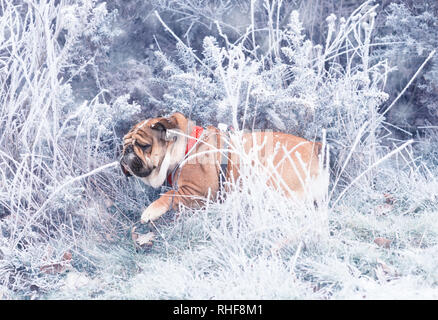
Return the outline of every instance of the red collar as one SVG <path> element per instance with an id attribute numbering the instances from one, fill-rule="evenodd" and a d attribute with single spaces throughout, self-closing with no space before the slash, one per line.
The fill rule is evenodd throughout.
<path id="1" fill-rule="evenodd" d="M 203 128 L 198 126 L 194 126 L 190 135 L 192 138 L 189 139 L 187 143 L 185 155 L 189 154 L 188 153 L 193 147 L 199 139 L 202 134 L 204 129 Z"/>
<path id="2" fill-rule="evenodd" d="M 186 156 L 189 152 L 194 146 L 201 136 L 203 132 L 204 129 L 203 128 L 198 126 L 194 126 L 190 135 L 190 138 L 188 139 L 185 153 Z M 172 177 L 175 170 L 173 170 L 167 177 L 167 179 L 168 185 L 172 187 L 173 185 Z"/>

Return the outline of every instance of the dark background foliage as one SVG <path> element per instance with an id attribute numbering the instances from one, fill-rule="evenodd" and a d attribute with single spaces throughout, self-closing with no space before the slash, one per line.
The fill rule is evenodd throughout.
<path id="1" fill-rule="evenodd" d="M 232 42 L 238 39 L 250 24 L 250 1 L 163 1 L 155 0 L 151 1 L 128 0 L 124 1 L 106 1 L 107 8 L 110 13 L 105 22 L 107 30 L 96 39 L 96 34 L 84 36 L 77 48 L 77 58 L 84 59 L 93 56 L 96 65 L 86 70 L 86 75 L 76 76 L 73 82 L 77 99 L 92 98 L 103 88 L 107 89 L 109 102 L 124 94 L 130 94 L 131 100 L 140 104 L 143 109 L 142 117 L 157 115 L 163 108 L 161 104 L 166 88 L 154 81 L 160 73 L 161 64 L 157 62 L 154 52 L 158 50 L 168 57 L 175 57 L 177 41 L 170 33 L 166 32 L 154 13 L 156 11 L 175 34 L 189 46 L 198 56 L 202 57 L 202 44 L 205 36 L 212 36 L 222 41 L 215 23 L 217 21 L 228 38 Z M 385 90 L 392 97 L 381 107 L 382 111 L 398 95 L 428 55 L 437 45 L 438 24 L 437 19 L 438 4 L 435 0 L 417 1 L 401 0 L 399 1 L 375 1 L 379 4 L 377 22 L 374 38 L 376 43 L 387 43 L 383 46 L 377 46 L 372 50 L 374 59 L 388 59 L 390 66 L 396 69 L 391 73 Z M 434 57 L 392 110 L 387 115 L 388 121 L 412 133 L 423 132 L 424 127 L 436 125 L 438 120 L 437 57 Z M 299 10 L 305 33 L 314 44 L 322 44 L 327 30 L 326 17 L 333 12 L 337 17 L 348 17 L 355 8 L 361 4 L 362 0 L 332 1 L 317 0 L 305 1 L 285 1 L 281 9 L 280 26 L 285 25 L 292 10 Z M 266 11 L 261 1 L 255 1 L 255 26 L 266 25 Z M 264 37 L 262 32 L 257 37 Z M 208 122 L 212 119 L 203 119 Z"/>

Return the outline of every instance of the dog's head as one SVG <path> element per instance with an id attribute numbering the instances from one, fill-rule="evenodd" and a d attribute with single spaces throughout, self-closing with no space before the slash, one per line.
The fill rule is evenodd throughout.
<path id="1" fill-rule="evenodd" d="M 184 142 L 179 139 L 179 133 L 187 120 L 181 113 L 176 113 L 168 117 L 153 118 L 145 120 L 137 124 L 124 136 L 123 143 L 123 150 L 120 162 L 123 173 L 127 176 L 136 176 L 142 178 L 143 181 L 155 187 L 162 185 L 166 176 L 169 167 L 180 160 L 181 152 L 184 148 Z"/>

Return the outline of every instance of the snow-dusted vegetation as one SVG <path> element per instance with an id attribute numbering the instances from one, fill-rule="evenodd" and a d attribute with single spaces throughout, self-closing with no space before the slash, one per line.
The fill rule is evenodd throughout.
<path id="1" fill-rule="evenodd" d="M 173 0 L 169 1 L 115 0 L 111 1 L 83 0 L 0 0 L 0 299 L 434 299 L 438 298 L 438 59 L 437 49 L 438 7 L 436 0 L 400 1 Z M 238 185 L 220 201 L 209 201 L 203 209 L 182 208 L 177 221 L 172 211 L 156 223 L 157 240 L 149 250 L 138 250 L 131 238 L 131 228 L 138 223 L 142 210 L 158 197 L 159 192 L 123 175 L 118 164 L 123 136 L 139 120 L 180 111 L 203 126 L 225 123 L 239 130 L 265 129 L 283 131 L 325 144 L 319 165 L 328 173 L 320 182 L 318 206 L 292 200 L 266 185 L 267 174 L 257 166 L 254 154 L 242 154 L 242 173 Z"/>

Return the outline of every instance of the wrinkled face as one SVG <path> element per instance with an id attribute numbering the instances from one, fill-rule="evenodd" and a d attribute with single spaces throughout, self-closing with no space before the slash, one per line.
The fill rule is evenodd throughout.
<path id="1" fill-rule="evenodd" d="M 123 153 L 120 162 L 123 171 L 126 176 L 130 176 L 132 175 L 143 178 L 147 177 L 152 174 L 155 170 L 159 170 L 161 163 L 166 153 L 167 146 L 169 142 L 165 139 L 163 134 L 166 130 L 166 128 L 153 119 L 148 119 L 136 125 L 124 136 L 123 147 Z"/>

